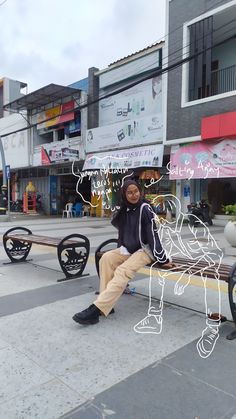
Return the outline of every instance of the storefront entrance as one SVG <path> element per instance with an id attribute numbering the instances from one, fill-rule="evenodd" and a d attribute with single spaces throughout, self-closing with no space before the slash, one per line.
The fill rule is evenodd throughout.
<path id="1" fill-rule="evenodd" d="M 223 206 L 236 203 L 236 178 L 225 178 L 223 179 L 207 179 L 207 195 L 208 201 L 211 205 L 213 213 L 218 214 L 224 214 Z"/>
<path id="2" fill-rule="evenodd" d="M 82 182 L 77 186 L 78 181 L 78 177 L 71 174 L 67 175 L 63 175 L 59 176 L 60 178 L 60 194 L 61 198 L 60 207 L 60 212 L 62 212 L 68 202 L 77 203 L 79 202 L 83 204 L 85 200 L 91 202 L 91 180 L 88 179 L 88 177 L 84 177 Z"/>

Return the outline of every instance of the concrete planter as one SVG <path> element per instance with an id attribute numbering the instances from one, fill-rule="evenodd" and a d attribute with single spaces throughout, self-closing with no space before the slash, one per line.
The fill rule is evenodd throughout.
<path id="1" fill-rule="evenodd" d="M 228 222 L 225 227 L 224 232 L 225 237 L 228 242 L 232 247 L 236 247 L 236 221 L 228 221 Z"/>

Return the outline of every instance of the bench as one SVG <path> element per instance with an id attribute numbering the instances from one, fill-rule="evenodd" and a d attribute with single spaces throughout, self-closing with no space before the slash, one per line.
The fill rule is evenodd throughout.
<path id="1" fill-rule="evenodd" d="M 85 268 L 88 259 L 90 248 L 90 243 L 87 237 L 80 234 L 73 234 L 62 238 L 42 236 L 43 235 L 34 235 L 28 228 L 22 227 L 15 227 L 8 230 L 3 236 L 3 246 L 8 256 L 12 263 L 18 263 L 26 261 L 26 259 L 30 251 L 33 243 L 34 244 L 53 247 L 57 248 L 57 255 L 60 266 L 66 277 L 58 280 L 58 282 L 83 276 L 82 274 Z"/>
<path id="2" fill-rule="evenodd" d="M 228 283 L 228 295 L 230 308 L 233 320 L 236 327 L 236 304 L 234 301 L 234 296 L 236 292 L 236 263 L 232 266 L 225 264 L 221 264 L 219 270 L 220 280 Z M 172 262 L 176 265 L 174 269 L 172 267 L 171 271 L 177 273 L 181 270 L 186 269 L 190 272 L 198 276 L 200 276 L 199 268 L 203 268 L 208 267 L 207 263 L 203 261 L 199 262 L 197 266 L 193 266 L 193 261 L 183 258 L 177 257 L 173 257 Z M 117 247 L 118 241 L 117 239 L 110 239 L 105 241 L 96 249 L 95 254 L 95 259 L 96 269 L 99 277 L 99 261 L 103 254 L 108 250 L 111 250 L 111 246 L 109 249 L 108 248 L 111 244 L 113 248 Z M 204 271 L 209 278 L 214 278 L 215 274 L 214 270 L 210 267 Z M 226 339 L 232 340 L 236 338 L 236 329 L 228 335 Z M 152 264 L 145 266 L 150 267 Z M 158 267 L 154 269 L 158 269 Z M 144 294 L 140 294 L 144 296 Z"/>

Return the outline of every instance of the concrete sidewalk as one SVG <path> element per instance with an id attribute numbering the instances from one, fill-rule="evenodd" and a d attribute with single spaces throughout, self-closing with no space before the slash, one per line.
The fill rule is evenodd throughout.
<path id="1" fill-rule="evenodd" d="M 164 324 L 161 335 L 144 335 L 135 333 L 133 327 L 147 313 L 148 299 L 137 295 L 123 295 L 117 304 L 115 313 L 106 319 L 102 317 L 97 325 L 84 327 L 73 322 L 71 318 L 74 313 L 84 308 L 94 300 L 99 283 L 95 270 L 93 254 L 96 247 L 105 239 L 117 236 L 108 219 L 87 218 L 67 219 L 38 217 L 32 219 L 22 218 L 9 222 L 0 223 L 0 235 L 15 225 L 23 225 L 40 234 L 58 237 L 77 232 L 89 236 L 92 250 L 86 270 L 91 276 L 61 283 L 57 282 L 62 276 L 54 248 L 34 246 L 30 254 L 34 261 L 18 265 L 2 263 L 9 262 L 1 244 L 0 249 L 1 260 L 0 279 L 0 419 L 56 418 L 87 419 L 113 417 L 119 419 L 207 419 L 236 419 L 235 360 L 236 341 L 229 341 L 224 337 L 233 328 L 227 294 L 227 285 L 222 283 L 222 312 L 230 320 L 221 326 L 220 335 L 213 353 L 208 359 L 201 359 L 195 346 L 205 325 L 204 304 L 204 289 L 200 281 L 188 287 L 183 295 L 177 296 L 173 293 L 174 281 L 168 281 L 165 290 Z M 225 254 L 224 262 L 233 264 L 235 260 L 235 249 L 230 248 L 223 236 L 223 227 L 213 226 L 210 230 Z M 142 271 L 130 285 L 138 291 L 147 293 L 148 276 Z M 213 285 L 209 290 L 211 300 L 215 300 L 216 292 Z M 189 234 L 184 226 L 183 236 Z"/>

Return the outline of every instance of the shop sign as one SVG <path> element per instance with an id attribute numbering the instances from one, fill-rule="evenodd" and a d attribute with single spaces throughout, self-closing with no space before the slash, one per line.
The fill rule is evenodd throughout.
<path id="1" fill-rule="evenodd" d="M 69 122 L 69 124 L 66 124 L 64 127 L 64 131 L 66 135 L 68 135 L 74 133 L 75 133 L 81 130 L 81 121 L 80 117 L 76 117 L 78 118 L 74 120 Z"/>
<path id="2" fill-rule="evenodd" d="M 142 145 L 148 143 L 155 143 L 159 140 L 162 141 L 163 133 L 163 126 L 162 117 L 161 113 L 156 115 L 149 116 L 137 119 L 132 119 L 128 121 L 87 130 L 86 135 L 86 151 L 87 153 L 112 149 L 124 149 L 122 148 Z"/>
<path id="3" fill-rule="evenodd" d="M 74 101 L 70 101 L 70 102 L 65 103 L 52 108 L 46 110 L 37 114 L 37 129 L 48 128 L 52 126 L 58 125 L 68 121 L 70 121 L 74 119 Z"/>
<path id="4" fill-rule="evenodd" d="M 6 162 L 10 165 L 12 169 L 23 167 L 27 167 L 29 164 L 29 147 L 28 136 L 27 123 L 23 117 L 22 119 L 22 115 L 16 114 L 11 115 L 0 119 L 0 131 L 3 136 L 1 139 L 5 156 Z M 25 128 L 25 130 L 18 132 L 13 133 L 7 136 L 8 132 L 20 130 Z M 2 163 L 0 158 L 0 169 L 2 169 Z"/>
<path id="5" fill-rule="evenodd" d="M 83 170 L 104 169 L 119 169 L 143 167 L 161 167 L 163 159 L 163 151 L 164 147 L 161 143 L 157 145 L 152 145 L 144 147 L 136 147 L 125 150 L 110 151 L 105 153 L 92 154 L 88 154 L 85 161 L 84 165 Z"/>
<path id="6" fill-rule="evenodd" d="M 77 137 L 67 140 L 62 140 L 62 141 L 44 144 L 35 148 L 34 153 L 34 166 L 43 165 L 48 165 L 56 163 L 66 162 L 70 161 L 79 160 L 80 156 L 80 149 L 81 145 L 79 140 Z"/>
<path id="7" fill-rule="evenodd" d="M 172 146 L 171 151 L 170 162 L 167 166 L 168 173 L 171 180 L 178 179 L 193 179 L 220 178 L 236 177 L 236 139 L 226 140 L 227 139 L 213 143 L 215 144 L 198 142 L 182 146 Z"/>

